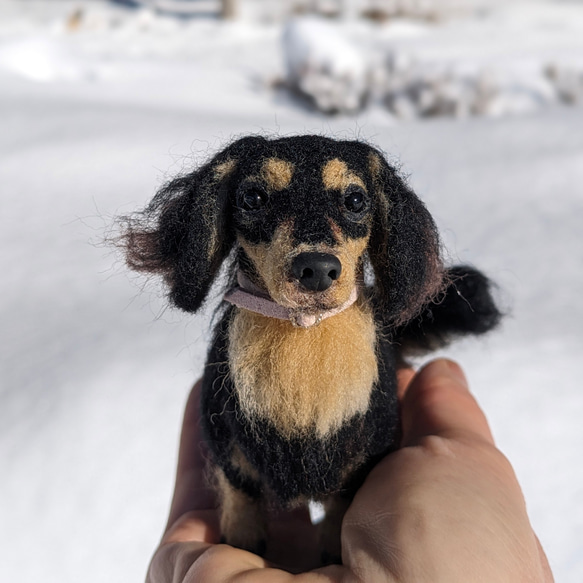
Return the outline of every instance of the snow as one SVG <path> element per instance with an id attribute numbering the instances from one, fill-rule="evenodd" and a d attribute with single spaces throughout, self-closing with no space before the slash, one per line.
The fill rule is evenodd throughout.
<path id="1" fill-rule="evenodd" d="M 328 113 L 342 112 L 347 113 L 356 112 L 364 101 L 367 91 L 368 66 L 365 58 L 355 46 L 334 26 L 322 19 L 303 17 L 290 20 L 285 27 L 283 35 L 284 54 L 287 67 L 287 79 L 293 89 L 304 94 L 314 100 L 316 107 L 321 111 Z"/>
<path id="2" fill-rule="evenodd" d="M 115 251 L 102 244 L 115 215 L 142 206 L 166 178 L 206 158 L 234 136 L 254 132 L 285 135 L 312 131 L 345 138 L 363 137 L 381 146 L 403 169 L 438 221 L 452 261 L 470 261 L 498 282 L 500 299 L 509 314 L 500 332 L 454 345 L 446 354 L 461 361 L 493 427 L 498 444 L 512 462 L 524 490 L 531 520 L 548 554 L 558 582 L 577 583 L 583 580 L 583 477 L 580 449 L 583 444 L 583 394 L 578 376 L 583 345 L 582 264 L 583 108 L 551 102 L 519 115 L 457 119 L 445 117 L 397 122 L 381 103 L 373 103 L 357 116 L 327 117 L 306 109 L 269 82 L 284 74 L 279 23 L 223 22 L 210 18 L 174 19 L 147 10 L 129 11 L 105 3 L 85 2 L 85 15 L 73 29 L 68 24 L 79 2 L 4 1 L 0 6 L 0 180 L 4 193 L 0 233 L 1 304 L 0 459 L 0 580 L 22 582 L 141 581 L 165 521 L 170 498 L 182 408 L 193 380 L 200 374 L 209 335 L 209 313 L 191 318 L 167 309 L 158 283 L 129 275 Z M 343 31 L 366 52 L 382 46 L 425 62 L 453 63 L 463 69 L 520 70 L 525 77 L 553 62 L 560 71 L 577 70 L 583 58 L 583 7 L 577 2 L 534 2 L 497 6 L 485 15 L 441 22 L 397 21 L 381 25 L 343 22 Z"/>
<path id="3" fill-rule="evenodd" d="M 383 34 L 374 34 L 368 51 L 361 51 L 358 45 L 371 38 L 370 30 L 361 30 L 357 42 L 349 37 L 354 34 L 352 24 L 315 18 L 292 19 L 286 26 L 283 37 L 287 71 L 286 81 L 291 89 L 308 97 L 317 109 L 324 112 L 354 112 L 368 101 L 377 102 L 401 119 L 437 116 L 467 117 L 471 115 L 492 117 L 529 113 L 554 103 L 582 104 L 583 100 L 583 60 L 572 51 L 566 56 L 562 50 L 565 36 L 574 35 L 570 48 L 582 45 L 575 37 L 580 35 L 581 23 L 580 14 L 575 14 L 575 28 L 566 19 L 572 12 L 564 14 L 562 22 L 557 22 L 555 11 L 542 11 L 538 18 L 550 18 L 551 25 L 544 20 L 545 51 L 536 51 L 535 44 L 517 23 L 517 15 L 508 9 L 477 22 L 465 19 L 461 28 L 459 21 L 448 21 L 438 28 L 418 23 L 414 25 L 401 23 L 385 27 L 388 33 L 385 46 L 378 46 Z M 530 25 L 538 28 L 543 22 L 534 17 Z M 515 39 L 511 47 L 508 42 L 509 33 L 514 33 Z M 394 42 L 400 37 L 409 37 L 406 42 Z M 553 29 L 560 30 L 560 36 L 553 37 Z M 506 50 L 501 55 L 500 45 Z M 500 33 L 501 18 L 504 24 Z"/>

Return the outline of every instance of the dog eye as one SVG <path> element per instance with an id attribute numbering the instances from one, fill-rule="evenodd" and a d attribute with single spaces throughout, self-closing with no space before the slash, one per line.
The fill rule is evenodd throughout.
<path id="1" fill-rule="evenodd" d="M 366 200 L 364 191 L 360 188 L 356 186 L 352 186 L 345 192 L 344 201 L 344 205 L 347 210 L 352 213 L 360 213 L 366 209 Z"/>
<path id="2" fill-rule="evenodd" d="M 257 211 L 264 207 L 267 200 L 267 194 L 260 188 L 256 186 L 252 186 L 245 189 L 241 192 L 239 192 L 238 201 L 238 206 L 244 210 L 249 211 Z"/>

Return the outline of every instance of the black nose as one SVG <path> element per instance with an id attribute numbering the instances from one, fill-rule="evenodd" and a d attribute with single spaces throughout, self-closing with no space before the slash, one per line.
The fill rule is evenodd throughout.
<path id="1" fill-rule="evenodd" d="M 331 254 L 310 252 L 301 253 L 295 257 L 292 263 L 291 268 L 292 275 L 296 279 L 306 288 L 311 291 L 323 291 L 327 289 L 332 285 L 333 281 L 338 279 L 341 273 L 341 264 L 338 258 Z"/>

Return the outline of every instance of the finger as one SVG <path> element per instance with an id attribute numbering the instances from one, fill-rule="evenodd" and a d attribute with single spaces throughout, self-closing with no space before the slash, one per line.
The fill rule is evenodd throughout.
<path id="1" fill-rule="evenodd" d="M 181 515 L 167 530 L 163 537 L 161 544 L 194 542 L 203 543 L 200 548 L 205 548 L 210 544 L 215 544 L 219 542 L 220 538 L 220 529 L 218 515 L 215 510 L 199 510 L 197 511 L 191 511 Z"/>
<path id="2" fill-rule="evenodd" d="M 465 376 L 458 364 L 445 359 L 440 359 L 426 365 L 413 379 L 404 396 L 402 404 L 403 445 L 415 445 L 424 437 L 431 435 L 460 439 L 478 439 L 493 444 L 493 438 L 485 416 L 474 398 L 469 391 Z"/>
<path id="3" fill-rule="evenodd" d="M 186 405 L 181 433 L 176 482 L 167 528 L 171 525 L 182 515 L 191 511 L 213 509 L 217 507 L 216 496 L 207 482 L 207 464 L 208 454 L 201 431 L 200 414 L 200 400 L 201 380 L 195 384 L 190 394 Z"/>
<path id="4" fill-rule="evenodd" d="M 157 550 L 149 569 L 147 583 L 157 583 L 171 581 L 186 583 L 204 582 L 210 583 L 340 583 L 348 579 L 346 569 L 337 565 L 329 566 L 296 575 L 271 566 L 268 561 L 252 553 L 225 545 L 204 546 L 198 543 L 166 544 Z"/>
<path id="5" fill-rule="evenodd" d="M 209 511 L 195 511 L 182 516 L 170 528 L 164 537 L 150 565 L 148 583 L 158 583 L 169 580 L 190 583 L 201 581 L 208 583 L 260 582 L 273 583 L 339 583 L 344 579 L 344 569 L 336 565 L 305 572 L 320 562 L 315 560 L 316 553 L 319 559 L 318 545 L 313 537 L 308 537 L 308 543 L 304 544 L 303 552 L 307 556 L 302 564 L 287 565 L 284 561 L 285 571 L 279 568 L 282 564 L 270 557 L 264 558 L 249 552 L 226 545 L 207 544 L 214 535 L 208 533 L 208 525 L 215 523 L 217 528 L 216 513 L 210 516 Z M 291 566 L 302 571 L 302 575 L 292 575 L 289 571 Z M 288 544 L 297 545 L 298 541 L 290 540 Z M 169 576 L 169 569 L 173 569 L 172 577 Z M 313 554 L 311 562 L 308 557 Z"/>
<path id="6" fill-rule="evenodd" d="M 411 381 L 415 375 L 415 371 L 411 368 L 402 368 L 397 371 L 397 394 L 400 401 L 402 400 L 409 386 Z"/>
<path id="7" fill-rule="evenodd" d="M 552 573 L 548 559 L 544 550 L 538 538 L 535 533 L 535 538 L 540 559 L 544 578 L 544 583 L 554 583 L 554 577 Z"/>

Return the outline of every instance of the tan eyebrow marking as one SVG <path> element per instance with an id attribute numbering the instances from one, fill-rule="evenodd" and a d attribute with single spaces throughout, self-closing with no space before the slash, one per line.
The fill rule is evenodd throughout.
<path id="1" fill-rule="evenodd" d="M 370 153 L 368 157 L 369 165 L 370 170 L 372 175 L 375 179 L 379 178 L 382 166 L 382 164 L 379 156 L 374 153 Z"/>
<path id="2" fill-rule="evenodd" d="M 322 178 L 324 186 L 326 190 L 345 190 L 349 185 L 356 184 L 366 190 L 364 183 L 360 177 L 350 170 L 345 162 L 337 158 L 327 161 L 322 170 Z"/>
<path id="3" fill-rule="evenodd" d="M 268 186 L 274 190 L 279 191 L 288 187 L 291 181 L 294 169 L 293 163 L 274 157 L 266 160 L 263 164 L 261 171 L 261 177 L 264 179 Z"/>
<path id="4" fill-rule="evenodd" d="M 236 160 L 230 159 L 222 163 L 221 163 L 214 167 L 214 178 L 217 180 L 221 180 L 233 171 L 236 165 Z"/>

